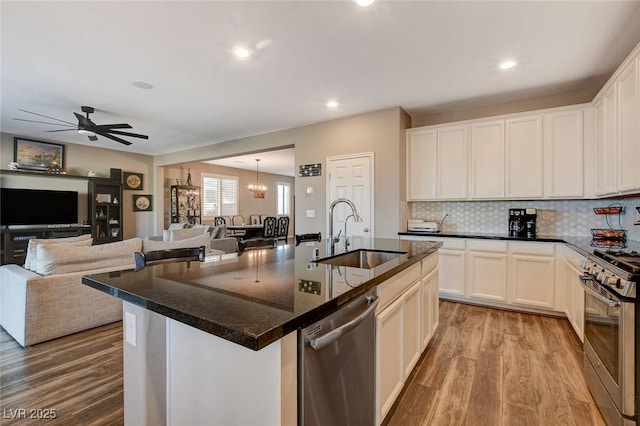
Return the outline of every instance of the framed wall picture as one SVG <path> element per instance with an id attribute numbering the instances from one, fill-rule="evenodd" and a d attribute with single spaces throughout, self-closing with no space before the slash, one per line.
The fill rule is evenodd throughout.
<path id="1" fill-rule="evenodd" d="M 123 176 L 124 188 L 126 190 L 143 190 L 143 173 L 127 172 L 123 172 Z"/>
<path id="2" fill-rule="evenodd" d="M 46 171 L 52 167 L 57 165 L 60 169 L 64 169 L 64 160 L 65 146 L 61 144 L 31 140 L 15 137 L 14 140 L 14 159 L 19 169 L 38 170 Z"/>
<path id="3" fill-rule="evenodd" d="M 148 211 L 152 211 L 152 195 L 133 195 L 133 211 L 135 212 Z"/>

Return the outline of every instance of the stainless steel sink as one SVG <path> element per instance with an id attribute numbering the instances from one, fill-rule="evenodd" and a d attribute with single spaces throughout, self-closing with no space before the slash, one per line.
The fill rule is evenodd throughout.
<path id="1" fill-rule="evenodd" d="M 370 269 L 381 265 L 387 262 L 398 259 L 407 254 L 403 252 L 382 251 L 361 249 L 358 250 L 322 259 L 316 260 L 316 262 L 338 266 L 344 266 L 357 268 Z"/>

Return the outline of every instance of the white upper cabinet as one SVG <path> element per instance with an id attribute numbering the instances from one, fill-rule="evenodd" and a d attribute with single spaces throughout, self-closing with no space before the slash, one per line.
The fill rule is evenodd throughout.
<path id="1" fill-rule="evenodd" d="M 436 130 L 422 130 L 420 131 L 407 133 L 407 196 L 409 200 L 423 200 L 436 199 L 437 159 L 437 135 Z"/>
<path id="2" fill-rule="evenodd" d="M 506 120 L 506 198 L 543 198 L 543 152 L 542 115 L 536 115 L 510 119 Z"/>
<path id="3" fill-rule="evenodd" d="M 468 125 L 456 126 L 445 127 L 437 129 L 437 148 L 438 152 L 437 175 L 437 199 L 467 199 L 467 178 L 468 174 L 467 155 L 468 133 Z"/>
<path id="4" fill-rule="evenodd" d="M 617 192 L 617 135 L 618 131 L 617 126 L 617 88 L 613 84 L 603 97 L 603 149 L 603 158 L 600 160 L 604 162 L 604 182 L 603 186 L 604 190 L 603 194 L 612 194 Z"/>
<path id="5" fill-rule="evenodd" d="M 584 197 L 584 147 L 583 124 L 583 109 L 579 108 L 544 114 L 544 154 L 545 197 L 552 198 Z"/>
<path id="6" fill-rule="evenodd" d="M 619 132 L 618 136 L 617 191 L 622 192 L 634 191 L 640 189 L 640 100 L 639 77 L 640 57 L 625 67 L 617 80 L 617 88 L 618 102 L 617 107 Z"/>
<path id="7" fill-rule="evenodd" d="M 477 199 L 493 199 L 505 197 L 505 139 L 504 120 L 495 121 L 476 123 L 471 126 L 471 155 L 470 198 Z"/>

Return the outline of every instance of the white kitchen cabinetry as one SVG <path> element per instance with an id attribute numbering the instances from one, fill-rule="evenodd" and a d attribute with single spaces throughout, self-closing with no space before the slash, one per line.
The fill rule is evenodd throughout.
<path id="1" fill-rule="evenodd" d="M 437 296 L 435 313 L 431 311 L 434 301 L 429 297 L 426 305 L 423 293 L 425 285 L 433 291 L 433 276 L 437 277 L 438 253 L 434 253 L 417 264 L 411 266 L 378 286 L 377 293 L 380 300 L 376 312 L 376 424 L 380 424 L 395 401 L 426 345 L 423 337 L 425 332 L 432 334 L 438 323 L 432 315 L 438 315 Z M 430 330 L 423 331 L 424 317 L 428 318 Z"/>
<path id="2" fill-rule="evenodd" d="M 617 79 L 617 93 L 618 135 L 617 192 L 628 192 L 640 189 L 640 168 L 639 164 L 640 154 L 640 87 L 639 77 L 640 58 L 632 62 L 625 68 Z"/>
<path id="3" fill-rule="evenodd" d="M 596 113 L 596 195 L 608 195 L 615 194 L 617 190 L 617 154 L 618 150 L 617 143 L 617 88 L 615 84 L 610 86 L 599 101 L 595 104 Z"/>
<path id="4" fill-rule="evenodd" d="M 435 129 L 407 132 L 407 195 L 409 200 L 422 200 L 437 199 L 437 133 Z"/>
<path id="5" fill-rule="evenodd" d="M 555 309 L 555 248 L 553 244 L 528 242 L 522 243 L 510 243 L 509 270 L 509 279 L 511 287 L 510 304 L 521 305 L 552 310 Z"/>
<path id="6" fill-rule="evenodd" d="M 507 241 L 495 241 L 471 240 L 467 242 L 467 248 L 468 252 L 467 257 L 467 290 L 466 295 L 476 299 L 485 299 L 503 302 L 507 302 Z"/>
<path id="7" fill-rule="evenodd" d="M 454 239 L 456 238 L 442 239 L 434 238 L 429 240 L 442 241 L 443 245 L 439 250 L 439 293 L 452 295 L 463 296 L 465 292 L 465 271 L 466 249 L 466 243 L 464 239 Z"/>
<path id="8" fill-rule="evenodd" d="M 506 198 L 543 198 L 543 150 L 542 117 L 539 113 L 535 115 L 516 118 L 506 120 Z"/>
<path id="9" fill-rule="evenodd" d="M 583 123 L 583 109 L 570 109 L 544 114 L 544 155 L 545 197 L 552 198 L 584 197 L 584 146 Z"/>
<path id="10" fill-rule="evenodd" d="M 437 185 L 438 189 L 437 199 L 467 199 L 467 181 L 468 173 L 467 156 L 468 134 L 468 126 L 462 125 L 440 128 L 437 130 L 438 146 L 438 163 L 437 167 L 438 175 L 438 181 Z"/>
<path id="11" fill-rule="evenodd" d="M 581 341 L 584 339 L 584 324 L 585 302 L 585 294 L 580 282 L 581 271 L 576 268 L 570 261 L 564 260 L 565 270 L 565 275 L 566 307 L 565 312 L 568 319 L 574 330 Z"/>
<path id="12" fill-rule="evenodd" d="M 503 198 L 505 194 L 505 141 L 504 120 L 475 123 L 471 127 L 471 169 L 470 178 L 471 182 L 470 193 L 470 199 L 490 199 Z"/>

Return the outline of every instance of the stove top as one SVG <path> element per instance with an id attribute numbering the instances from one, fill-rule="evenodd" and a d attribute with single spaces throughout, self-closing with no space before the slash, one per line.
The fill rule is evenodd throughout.
<path id="1" fill-rule="evenodd" d="M 640 253 L 633 251 L 628 251 L 622 250 L 618 251 L 594 249 L 594 254 L 598 257 L 605 260 L 611 264 L 631 274 L 640 274 Z"/>

